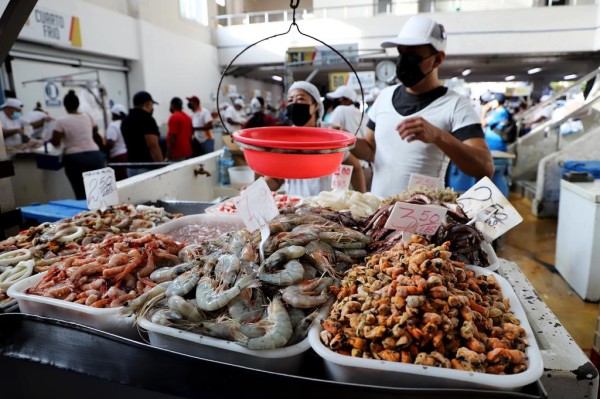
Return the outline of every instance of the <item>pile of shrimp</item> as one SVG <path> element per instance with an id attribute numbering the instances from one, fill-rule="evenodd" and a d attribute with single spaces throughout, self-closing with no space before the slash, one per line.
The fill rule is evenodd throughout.
<path id="1" fill-rule="evenodd" d="M 200 243 L 187 246 L 180 251 L 181 264 L 156 270 L 148 278 L 158 285 L 145 295 L 126 304 L 123 313 L 144 317 L 157 324 L 232 341 L 251 349 L 274 349 L 292 345 L 304 339 L 321 306 L 334 297 L 331 292 L 343 273 L 358 259 L 363 259 L 366 254 L 365 247 L 370 241 L 369 237 L 316 215 L 281 214 L 269 224 L 271 234 L 264 247 L 265 258 L 262 262 L 259 256 L 260 232 L 251 233 L 245 229 L 240 229 Z"/>
<path id="2" fill-rule="evenodd" d="M 108 237 L 130 232 L 140 232 L 182 216 L 182 214 L 172 214 L 164 211 L 164 209 L 142 205 L 128 205 L 109 206 L 106 210 L 84 211 L 71 218 L 67 218 L 53 223 L 46 222 L 22 231 L 18 234 L 0 242 L 0 301 L 9 299 L 6 295 L 6 289 L 12 284 L 35 273 L 46 271 L 49 267 L 61 257 L 78 253 L 82 246 L 92 243 L 97 243 Z M 20 272 L 26 262 L 33 262 L 33 268 L 27 266 L 28 273 Z"/>
<path id="3" fill-rule="evenodd" d="M 515 374 L 526 370 L 526 332 L 519 324 L 493 275 L 477 275 L 471 270 L 466 270 L 463 263 L 450 260 L 449 242 L 436 246 L 415 235 L 409 243 L 400 243 L 391 250 L 367 257 L 365 264 L 355 266 L 345 274 L 329 316 L 322 321 L 321 342 L 337 353 L 357 357 L 497 374 Z"/>
<path id="4" fill-rule="evenodd" d="M 83 246 L 77 254 L 63 256 L 49 268 L 46 275 L 35 285 L 25 290 L 26 294 L 45 296 L 98 308 L 119 307 L 151 290 L 156 284 L 147 277 L 157 268 L 180 263 L 177 253 L 183 248 L 183 244 L 161 234 L 127 233 L 110 237 L 99 243 L 94 243 Z"/>

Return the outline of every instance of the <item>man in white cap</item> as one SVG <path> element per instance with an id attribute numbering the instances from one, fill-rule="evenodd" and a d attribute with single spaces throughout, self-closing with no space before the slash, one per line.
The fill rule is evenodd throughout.
<path id="1" fill-rule="evenodd" d="M 226 108 L 224 116 L 226 126 L 229 133 L 232 133 L 238 130 L 240 130 L 246 121 L 246 116 L 244 110 L 245 104 L 242 98 L 238 98 L 233 101 L 233 106 Z"/>
<path id="2" fill-rule="evenodd" d="M 382 90 L 368 113 L 367 132 L 364 139 L 359 138 L 352 152 L 359 158 L 373 163 L 373 179 L 371 191 L 378 196 L 385 197 L 398 194 L 407 189 L 410 175 L 416 173 L 444 179 L 449 161 L 453 161 L 462 171 L 476 178 L 493 175 L 494 168 L 491 153 L 486 143 L 479 118 L 468 99 L 444 87 L 438 78 L 438 70 L 445 59 L 446 33 L 442 25 L 425 16 L 417 15 L 408 19 L 397 37 L 380 45 L 385 48 L 396 47 L 399 53 L 396 74 L 401 83 Z"/>
<path id="3" fill-rule="evenodd" d="M 108 163 L 123 163 L 128 162 L 127 149 L 121 130 L 121 125 L 122 121 L 127 115 L 127 110 L 124 105 L 116 103 L 110 109 L 112 122 L 108 125 L 105 136 L 106 142 L 105 148 L 108 153 Z M 114 167 L 115 175 L 115 179 L 118 181 L 128 178 L 127 168 L 123 167 Z"/>
<path id="4" fill-rule="evenodd" d="M 29 141 L 29 139 L 25 132 L 24 128 L 26 124 L 21 118 L 23 105 L 17 98 L 7 98 L 5 103 L 1 105 L 2 110 L 0 113 L 0 121 L 5 144 L 7 146 L 14 146 Z"/>

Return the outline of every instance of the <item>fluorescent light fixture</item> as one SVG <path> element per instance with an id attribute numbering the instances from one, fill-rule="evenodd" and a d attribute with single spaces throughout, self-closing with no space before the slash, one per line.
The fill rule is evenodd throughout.
<path id="1" fill-rule="evenodd" d="M 283 78 L 280 76 L 276 75 L 272 75 L 272 77 L 271 78 L 276 81 L 280 81 L 279 82 L 283 81 Z"/>
<path id="2" fill-rule="evenodd" d="M 466 76 L 465 77 L 471 74 L 472 70 L 470 69 L 466 69 L 461 72 L 462 76 Z"/>
<path id="3" fill-rule="evenodd" d="M 566 75 L 562 78 L 565 80 L 572 80 L 577 78 L 579 76 L 576 74 L 568 74 L 570 75 Z"/>
<path id="4" fill-rule="evenodd" d="M 515 75 L 510 75 L 508 76 L 507 76 L 503 79 L 506 81 L 512 81 L 516 78 Z"/>
<path id="5" fill-rule="evenodd" d="M 530 69 L 526 72 L 531 75 L 534 74 L 538 73 L 542 71 L 542 68 L 538 67 L 537 67 Z"/>

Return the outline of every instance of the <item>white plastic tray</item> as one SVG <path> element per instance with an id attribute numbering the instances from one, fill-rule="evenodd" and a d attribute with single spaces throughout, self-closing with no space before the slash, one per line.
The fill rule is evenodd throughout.
<path id="1" fill-rule="evenodd" d="M 264 370 L 285 373 L 297 373 L 300 368 L 304 354 L 310 347 L 308 338 L 292 346 L 277 349 L 261 350 L 254 350 L 248 349 L 234 342 L 194 333 L 153 323 L 144 317 L 139 322 L 139 326 L 147 331 L 151 345 L 161 348 L 202 358 Z"/>
<path id="2" fill-rule="evenodd" d="M 18 282 L 9 287 L 7 294 L 11 297 L 17 300 L 21 312 L 24 313 L 55 318 L 85 325 L 93 328 L 125 337 L 140 340 L 139 334 L 133 323 L 133 317 L 125 317 L 120 314 L 122 307 L 108 308 L 97 308 L 53 298 L 36 295 L 32 295 L 24 293 L 26 289 L 35 285 L 46 275 L 46 271 L 29 277 Z"/>
<path id="3" fill-rule="evenodd" d="M 521 304 L 509 283 L 499 275 L 484 268 L 473 266 L 467 266 L 480 274 L 488 275 L 493 274 L 500 286 L 504 297 L 509 299 L 511 309 L 520 321 L 527 334 L 528 345 L 526 352 L 528 359 L 528 369 L 522 373 L 511 375 L 498 375 L 442 368 L 369 359 L 357 358 L 336 353 L 322 344 L 319 337 L 322 327 L 320 323 L 315 323 L 309 332 L 309 341 L 311 346 L 319 356 L 323 358 L 327 374 L 331 378 L 336 381 L 383 386 L 404 387 L 429 387 L 434 386 L 442 388 L 491 389 L 516 391 L 540 378 L 543 372 L 543 363 L 541 353 Z"/>
<path id="4" fill-rule="evenodd" d="M 245 226 L 242 219 L 239 215 L 222 213 L 213 213 L 211 214 L 197 214 L 184 216 L 170 221 L 155 227 L 147 231 L 147 233 L 153 233 L 168 234 L 185 226 L 193 224 L 230 224 L 237 225 L 242 228 Z"/>

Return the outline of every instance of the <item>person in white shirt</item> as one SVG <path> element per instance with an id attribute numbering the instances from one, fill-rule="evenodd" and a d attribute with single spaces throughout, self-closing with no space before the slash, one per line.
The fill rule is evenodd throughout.
<path id="1" fill-rule="evenodd" d="M 445 58 L 446 34 L 442 25 L 425 16 L 417 15 L 409 18 L 396 38 L 382 43 L 382 47 L 396 47 L 398 52 L 396 75 L 402 84 L 391 86 L 382 91 L 369 111 L 365 139 L 358 138 L 355 147 L 351 152 L 359 158 L 373 163 L 373 178 L 371 192 L 381 197 L 393 196 L 401 193 L 407 189 L 411 172 L 444 179 L 450 159 L 463 172 L 478 179 L 487 176 L 491 178 L 494 172 L 493 158 L 486 143 L 480 121 L 468 99 L 444 87 L 438 77 L 438 70 Z"/>
<path id="2" fill-rule="evenodd" d="M 17 98 L 8 98 L 4 104 L 2 104 L 0 114 L 0 122 L 2 126 L 2 130 L 5 146 L 15 146 L 28 141 L 28 137 L 25 132 L 25 123 L 21 117 L 21 113 L 23 105 Z"/>
<path id="3" fill-rule="evenodd" d="M 361 138 L 365 137 L 367 117 L 354 105 L 357 99 L 356 91 L 348 86 L 340 86 L 334 91 L 325 96 L 339 103 L 332 112 L 328 122 L 329 125 L 351 133 Z M 350 154 L 350 162 L 358 163 L 360 167 L 353 168 L 351 180 L 352 188 L 356 191 L 365 192 L 367 189 L 365 174 L 362 168 L 369 168 L 369 162 L 360 163 L 357 158 L 356 160 L 354 155 Z"/>
<path id="4" fill-rule="evenodd" d="M 232 133 L 242 128 L 247 119 L 244 110 L 245 105 L 244 101 L 240 97 L 234 101 L 233 106 L 228 107 L 225 111 L 224 117 L 226 127 L 229 133 Z"/>
<path id="5" fill-rule="evenodd" d="M 213 119 L 211 113 L 205 108 L 201 107 L 200 99 L 196 96 L 186 97 L 188 101 L 187 107 L 192 111 L 192 127 L 193 131 L 192 146 L 192 156 L 195 157 L 210 153 L 214 151 L 214 139 L 210 130 L 213 128 Z"/>
<path id="6" fill-rule="evenodd" d="M 127 115 L 127 109 L 121 104 L 114 104 L 111 108 L 112 121 L 107 128 L 105 138 L 106 141 L 105 148 L 108 152 L 108 163 L 123 163 L 128 161 L 127 153 L 127 149 L 121 130 L 121 122 Z M 115 173 L 115 177 L 117 181 L 128 178 L 127 167 L 113 167 Z"/>

